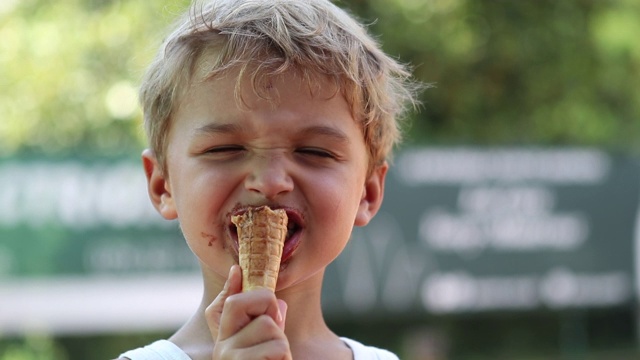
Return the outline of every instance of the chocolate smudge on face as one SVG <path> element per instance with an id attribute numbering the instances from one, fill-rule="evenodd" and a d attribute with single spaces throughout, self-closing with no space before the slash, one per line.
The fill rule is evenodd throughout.
<path id="1" fill-rule="evenodd" d="M 215 236 L 215 235 L 208 234 L 204 232 L 201 232 L 201 236 L 206 239 L 208 239 L 208 245 L 209 247 L 213 246 L 213 243 L 217 241 L 217 238 Z M 224 248 L 224 245 L 223 246 Z"/>

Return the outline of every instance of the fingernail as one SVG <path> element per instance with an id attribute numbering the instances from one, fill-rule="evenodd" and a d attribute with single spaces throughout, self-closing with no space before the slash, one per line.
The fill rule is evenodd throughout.
<path id="1" fill-rule="evenodd" d="M 223 291 L 227 291 L 229 289 L 230 285 L 230 281 L 233 271 L 233 266 L 232 266 L 229 271 L 228 276 L 223 287 Z"/>
<path id="2" fill-rule="evenodd" d="M 278 300 L 278 308 L 279 310 L 277 315 L 278 319 L 278 322 L 282 323 L 285 319 L 285 316 L 288 306 L 286 302 L 282 300 Z"/>

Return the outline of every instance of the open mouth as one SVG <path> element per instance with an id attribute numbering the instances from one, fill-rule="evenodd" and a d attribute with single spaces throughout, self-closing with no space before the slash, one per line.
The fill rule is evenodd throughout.
<path id="1" fill-rule="evenodd" d="M 285 239 L 281 261 L 281 266 L 287 262 L 293 255 L 300 244 L 302 232 L 304 228 L 302 218 L 296 211 L 286 209 L 288 219 L 287 224 L 287 232 Z M 238 250 L 239 246 L 238 241 L 238 233 L 236 225 L 229 221 L 228 228 L 228 232 L 231 239 L 236 259 L 237 261 Z M 242 214 L 243 211 L 237 211 L 232 215 L 237 215 Z"/>
<path id="2" fill-rule="evenodd" d="M 297 248 L 300 243 L 302 230 L 302 226 L 290 216 L 289 217 L 287 228 L 287 233 L 283 250 L 283 254 L 281 259 L 281 263 L 286 263 L 291 257 Z"/>

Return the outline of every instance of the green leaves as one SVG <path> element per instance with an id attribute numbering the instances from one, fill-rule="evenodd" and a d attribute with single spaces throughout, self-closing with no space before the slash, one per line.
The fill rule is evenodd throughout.
<path id="1" fill-rule="evenodd" d="M 353 10 L 380 39 L 385 51 L 414 66 L 414 74 L 420 81 L 437 85 L 422 95 L 424 105 L 419 113 L 412 115 L 415 121 L 407 137 L 410 141 L 435 143 L 579 145 L 594 145 L 636 151 L 640 129 L 640 43 L 634 39 L 640 30 L 640 5 L 632 0 L 608 1 L 587 0 L 568 2 L 545 0 L 536 1 L 476 0 L 345 0 L 338 4 Z M 141 116 L 136 93 L 142 73 L 157 49 L 169 23 L 187 6 L 188 1 L 100 0 L 23 1 L 5 0 L 0 8 L 0 157 L 26 151 L 66 154 L 77 152 L 111 154 L 138 152 L 144 141 L 140 128 Z"/>
<path id="2" fill-rule="evenodd" d="M 141 117 L 137 100 L 137 85 L 144 67 L 150 60 L 162 37 L 162 31 L 173 16 L 165 6 L 158 2 L 136 1 L 119 1 L 85 2 L 77 0 L 67 0 L 52 2 L 23 1 L 4 6 L 0 11 L 0 35 L 3 40 L 0 44 L 0 112 L 3 116 L 0 126 L 0 155 L 9 155 L 22 151 L 65 153 L 80 151 L 115 153 L 129 151 L 141 147 L 142 137 L 139 129 Z"/>
<path id="3" fill-rule="evenodd" d="M 640 83 L 640 43 L 634 39 L 640 30 L 640 6 L 632 1 L 603 2 L 590 0 L 572 2 L 544 1 L 481 1 L 469 0 L 443 1 L 375 0 L 368 12 L 362 12 L 367 20 L 376 20 L 371 29 L 380 34 L 383 45 L 389 52 L 414 65 L 416 76 L 422 81 L 437 85 L 423 94 L 424 108 L 417 117 L 409 137 L 414 142 L 493 145 L 516 144 L 570 145 L 591 145 L 636 150 L 640 123 L 640 102 L 636 84 Z"/>

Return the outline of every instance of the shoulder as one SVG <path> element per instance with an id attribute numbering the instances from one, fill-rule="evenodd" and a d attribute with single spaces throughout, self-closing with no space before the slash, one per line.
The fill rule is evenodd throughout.
<path id="1" fill-rule="evenodd" d="M 348 338 L 342 337 L 341 340 L 350 347 L 353 352 L 354 360 L 399 360 L 399 358 L 394 354 L 387 350 L 365 345 L 357 341 Z"/>
<path id="2" fill-rule="evenodd" d="M 159 340 L 149 345 L 136 349 L 131 350 L 121 354 L 118 360 L 154 360 L 158 359 L 171 360 L 191 360 L 188 355 L 177 346 L 171 342 L 166 340 Z"/>

